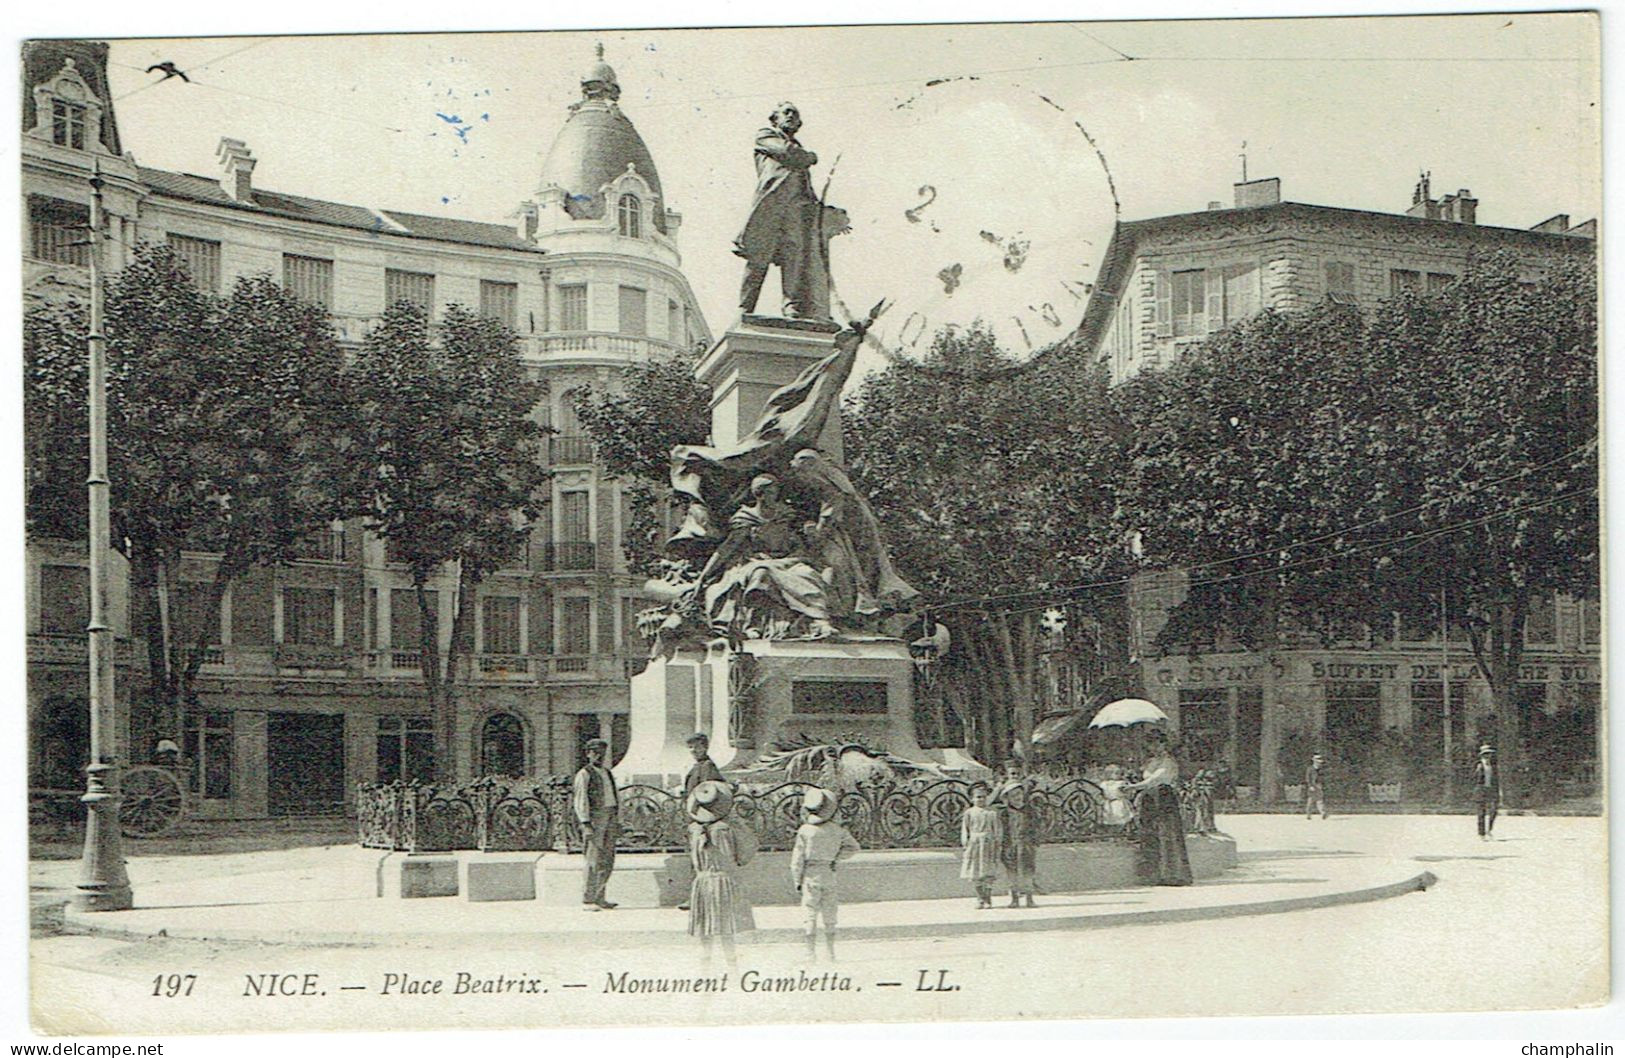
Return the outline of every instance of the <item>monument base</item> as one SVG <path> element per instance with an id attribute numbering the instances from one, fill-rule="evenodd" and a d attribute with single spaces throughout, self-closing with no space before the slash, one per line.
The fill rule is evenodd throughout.
<path id="1" fill-rule="evenodd" d="M 931 766 L 960 776 L 982 774 L 988 771 L 960 748 L 926 750 L 918 744 L 913 717 L 913 661 L 902 641 L 880 637 L 859 639 L 748 641 L 735 653 L 720 639 L 702 651 L 690 650 L 654 660 L 631 681 L 630 747 L 613 769 L 617 781 L 669 788 L 677 787 L 694 760 L 685 743 L 696 731 L 709 736 L 711 758 L 728 774 L 740 774 L 758 766 L 764 755 L 794 744 L 855 741 L 913 763 Z"/>
<path id="2" fill-rule="evenodd" d="M 500 856 L 464 853 L 437 857 L 440 876 L 427 888 L 411 868 L 428 857 L 386 860 L 379 873 L 393 882 L 381 886 L 377 895 L 390 898 L 462 896 L 467 901 L 536 901 L 544 906 L 568 908 L 581 906 L 584 861 L 580 855 L 555 853 Z M 973 886 L 960 877 L 962 853 L 956 849 L 864 850 L 840 866 L 840 900 L 848 903 L 969 897 Z M 1038 851 L 1038 876 L 1048 894 L 1135 887 L 1135 846 L 1121 840 L 1044 846 Z M 680 851 L 619 854 L 606 890 L 606 898 L 626 908 L 674 907 L 689 900 L 694 874 L 688 856 Z M 736 880 L 754 906 L 790 905 L 799 900 L 790 880 L 788 852 L 763 852 L 737 872 Z M 1216 877 L 1237 864 L 1235 841 L 1221 834 L 1186 836 L 1193 875 L 1198 881 Z M 997 891 L 1007 892 L 1007 882 L 1001 875 Z"/>

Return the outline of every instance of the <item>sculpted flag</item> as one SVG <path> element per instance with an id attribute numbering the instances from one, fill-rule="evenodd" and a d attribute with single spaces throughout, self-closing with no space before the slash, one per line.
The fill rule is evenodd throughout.
<path id="1" fill-rule="evenodd" d="M 794 452 L 815 446 L 851 372 L 863 332 L 849 328 L 837 335 L 835 352 L 804 370 L 794 381 L 774 392 L 767 400 L 761 419 L 753 432 L 732 446 L 676 446 L 671 454 L 671 484 L 674 494 L 689 501 L 686 521 L 668 542 L 668 549 L 691 558 L 703 558 L 722 535 L 712 511 L 734 510 L 744 501 L 749 480 L 764 469 L 785 467 Z"/>

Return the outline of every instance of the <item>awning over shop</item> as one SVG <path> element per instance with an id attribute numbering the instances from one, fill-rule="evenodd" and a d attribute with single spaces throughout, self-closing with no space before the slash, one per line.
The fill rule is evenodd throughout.
<path id="1" fill-rule="evenodd" d="M 1077 730 L 1085 720 L 1085 715 L 1082 711 L 1056 714 L 1045 717 L 1034 729 L 1031 742 L 1036 747 L 1054 745 L 1069 734 Z"/>

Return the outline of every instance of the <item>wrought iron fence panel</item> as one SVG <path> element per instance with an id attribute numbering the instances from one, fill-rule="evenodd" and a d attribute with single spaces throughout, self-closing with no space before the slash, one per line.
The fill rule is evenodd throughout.
<path id="1" fill-rule="evenodd" d="M 477 848 L 477 810 L 474 791 L 466 786 L 425 785 L 414 788 L 415 796 L 409 799 L 411 821 L 407 851 L 418 853 Z"/>
<path id="2" fill-rule="evenodd" d="M 582 848 L 567 776 L 550 776 L 538 779 L 482 779 L 456 786 L 391 784 L 361 786 L 357 794 L 358 834 L 362 846 L 416 852 L 459 850 L 576 852 Z M 933 777 L 906 779 L 876 777 L 838 795 L 840 819 L 865 849 L 956 848 L 972 781 Z M 1043 843 L 1063 843 L 1110 840 L 1134 834 L 1134 827 L 1114 827 L 1103 824 L 1104 793 L 1096 783 L 1081 777 L 1058 779 L 1042 777 L 1029 780 L 1029 793 Z M 681 793 L 632 783 L 620 790 L 619 849 L 684 851 L 688 821 Z M 791 782 L 737 786 L 733 806 L 733 819 L 753 830 L 762 851 L 788 851 L 803 820 L 802 800 L 811 783 Z M 1179 785 L 1181 812 L 1188 832 L 1212 831 L 1212 784 L 1198 776 Z"/>
<path id="3" fill-rule="evenodd" d="M 493 783 L 487 787 L 479 816 L 478 847 L 483 851 L 543 851 L 554 847 L 554 813 L 549 803 L 547 787 L 533 782 Z"/>
<path id="4" fill-rule="evenodd" d="M 680 794 L 645 785 L 632 784 L 621 788 L 619 795 L 619 848 L 645 850 L 673 850 L 686 848 L 687 819 Z"/>

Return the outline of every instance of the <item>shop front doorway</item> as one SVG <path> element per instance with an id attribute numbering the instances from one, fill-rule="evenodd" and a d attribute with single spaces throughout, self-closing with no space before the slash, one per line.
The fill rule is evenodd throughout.
<path id="1" fill-rule="evenodd" d="M 341 714 L 271 713 L 268 717 L 267 795 L 268 811 L 275 816 L 300 815 L 339 815 L 344 811 L 344 718 Z"/>

